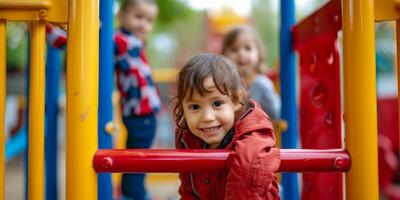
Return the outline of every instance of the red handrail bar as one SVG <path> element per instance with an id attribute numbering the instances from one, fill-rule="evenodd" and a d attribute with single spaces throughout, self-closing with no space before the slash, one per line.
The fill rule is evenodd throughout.
<path id="1" fill-rule="evenodd" d="M 109 150 L 97 150 L 93 159 L 93 168 L 98 173 L 142 172 L 161 172 L 165 173 L 203 171 L 220 171 L 225 168 L 227 158 L 234 152 L 226 150 L 179 150 L 157 149 L 113 149 Z M 308 149 L 280 149 L 281 157 L 281 164 L 278 172 L 346 172 L 350 169 L 351 161 L 348 151 L 344 149 L 328 149 L 324 150 Z"/>

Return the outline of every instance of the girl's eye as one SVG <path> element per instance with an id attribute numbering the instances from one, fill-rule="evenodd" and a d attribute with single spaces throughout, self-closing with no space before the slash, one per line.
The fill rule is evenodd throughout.
<path id="1" fill-rule="evenodd" d="M 194 105 L 190 105 L 189 108 L 189 109 L 195 111 L 193 110 L 198 110 L 200 108 L 199 105 L 193 104 Z"/>
<path id="2" fill-rule="evenodd" d="M 144 16 L 140 14 L 137 14 L 136 17 L 137 19 L 141 19 L 145 17 Z"/>
<path id="3" fill-rule="evenodd" d="M 247 51 L 251 51 L 253 49 L 249 46 L 245 46 L 247 47 L 245 48 Z"/>
<path id="4" fill-rule="evenodd" d="M 215 101 L 213 104 L 214 107 L 219 107 L 224 103 L 221 101 Z"/>
<path id="5" fill-rule="evenodd" d="M 152 23 L 154 20 L 151 18 L 147 18 L 147 22 Z"/>
<path id="6" fill-rule="evenodd" d="M 235 53 L 239 50 L 237 48 L 233 47 L 232 48 L 231 47 L 229 51 L 232 53 Z"/>

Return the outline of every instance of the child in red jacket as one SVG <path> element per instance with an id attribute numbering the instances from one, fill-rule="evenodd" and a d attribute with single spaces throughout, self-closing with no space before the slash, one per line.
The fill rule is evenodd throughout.
<path id="1" fill-rule="evenodd" d="M 249 98 L 245 91 L 235 65 L 225 57 L 212 54 L 200 54 L 193 57 L 180 71 L 177 78 L 177 95 L 174 99 L 174 115 L 177 126 L 176 131 L 176 147 L 182 149 L 229 149 L 235 152 L 228 160 L 227 168 L 220 172 L 197 172 L 180 174 L 181 185 L 179 191 L 182 199 L 236 199 L 279 199 L 279 192 L 277 179 L 274 172 L 278 170 L 280 163 L 279 150 L 275 148 L 275 140 L 274 131 L 270 120 L 260 106 Z"/>

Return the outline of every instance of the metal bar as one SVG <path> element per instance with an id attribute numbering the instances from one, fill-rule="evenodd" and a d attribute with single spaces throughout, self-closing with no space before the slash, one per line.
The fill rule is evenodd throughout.
<path id="1" fill-rule="evenodd" d="M 400 1 L 398 0 L 374 0 L 374 16 L 375 22 L 388 21 L 398 20 L 400 17 Z"/>
<path id="2" fill-rule="evenodd" d="M 45 22 L 41 21 L 31 22 L 31 28 L 30 63 L 30 71 L 29 116 L 28 162 L 28 199 L 44 199 L 44 114 L 45 110 L 44 106 L 45 68 Z"/>
<path id="3" fill-rule="evenodd" d="M 5 190 L 5 126 L 6 92 L 6 43 L 7 45 L 6 36 L 6 30 L 7 26 L 6 24 L 6 20 L 0 19 L 0 200 L 4 200 Z"/>
<path id="4" fill-rule="evenodd" d="M 374 0 L 348 0 L 342 2 L 343 37 L 344 75 L 344 107 L 345 143 L 346 147 L 352 156 L 352 168 L 346 175 L 346 199 L 350 200 L 363 199 L 368 200 L 379 199 L 378 180 L 377 112 L 376 91 L 376 72 L 374 22 Z"/>
<path id="5" fill-rule="evenodd" d="M 100 7 L 100 18 L 102 23 L 100 32 L 99 67 L 99 107 L 98 111 L 99 115 L 98 128 L 98 133 L 99 149 L 108 149 L 112 148 L 112 132 L 107 132 L 106 125 L 112 123 L 113 118 L 112 107 L 113 77 L 114 55 L 113 32 L 113 0 L 101 0 Z M 98 194 L 99 200 L 107 200 L 112 199 L 112 191 L 111 174 L 98 174 Z"/>
<path id="6" fill-rule="evenodd" d="M 91 166 L 93 156 L 98 147 L 97 141 L 98 101 L 98 72 L 99 26 L 99 0 L 70 0 L 68 24 L 67 66 L 67 108 L 67 121 L 66 125 L 67 129 L 66 136 L 66 200 L 82 199 L 89 200 L 97 200 L 97 177 Z"/>
<path id="7" fill-rule="evenodd" d="M 62 23 L 67 23 L 68 4 L 69 0 L 0 0 L 0 17 L 9 21 L 37 21 L 41 20 L 49 22 Z"/>
<path id="8" fill-rule="evenodd" d="M 121 149 L 115 149 L 111 150 L 98 150 L 93 157 L 93 167 L 97 173 L 108 172 L 116 173 L 125 172 L 180 172 L 203 171 L 220 171 L 226 168 L 226 161 L 233 152 L 226 150 L 176 150 L 154 149 L 131 149 L 127 150 Z M 280 172 L 345 172 L 349 170 L 351 164 L 350 157 L 347 151 L 342 149 L 317 150 L 303 149 L 281 149 L 281 165 L 279 169 Z"/>
<path id="9" fill-rule="evenodd" d="M 23 136 L 26 141 L 26 148 L 24 151 L 24 199 L 27 200 L 28 198 L 28 179 L 29 175 L 28 166 L 28 151 L 29 129 L 29 111 L 30 111 L 29 107 L 30 97 L 29 98 L 30 90 L 30 62 L 28 62 L 25 69 L 25 76 L 26 80 L 25 85 L 26 89 L 25 93 L 27 105 L 25 112 L 26 117 L 25 120 L 26 132 L 25 136 Z M 30 61 L 31 56 L 29 52 L 32 44 L 31 43 L 31 33 L 28 32 L 29 35 L 28 40 L 27 56 L 29 57 L 26 59 Z"/>
<path id="10" fill-rule="evenodd" d="M 45 145 L 46 149 L 45 153 L 46 179 L 46 200 L 56 200 L 58 196 L 57 167 L 58 142 L 57 138 L 58 132 L 58 117 L 59 109 L 58 105 L 59 89 L 59 85 L 61 73 L 61 63 L 60 52 L 56 49 L 50 46 L 52 45 L 47 45 L 46 76 L 46 81 L 52 84 L 46 84 L 46 95 L 45 93 L 46 101 L 46 133 Z"/>
<path id="11" fill-rule="evenodd" d="M 280 67 L 281 65 L 280 75 L 282 107 L 281 117 L 288 122 L 288 130 L 282 133 L 282 148 L 297 148 L 298 134 L 298 115 L 296 87 L 296 75 L 295 54 L 292 45 L 292 40 L 291 29 L 295 22 L 295 8 L 294 0 L 280 0 L 281 18 L 280 41 Z M 284 173 L 282 176 L 282 183 L 284 190 L 283 199 L 288 200 L 298 200 L 299 198 L 298 179 L 297 174 L 291 173 Z"/>
<path id="12" fill-rule="evenodd" d="M 9 0 L 7 1 L 0 1 L 0 9 L 27 9 L 25 10 L 34 9 L 46 9 L 50 8 L 51 4 L 50 2 L 46 1 L 37 1 L 27 0 L 23 1 L 19 0 L 18 1 L 14 0 Z"/>

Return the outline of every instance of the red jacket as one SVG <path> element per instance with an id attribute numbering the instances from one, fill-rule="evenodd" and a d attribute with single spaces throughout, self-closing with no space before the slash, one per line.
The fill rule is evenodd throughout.
<path id="1" fill-rule="evenodd" d="M 183 173 L 179 175 L 181 182 L 179 190 L 182 199 L 220 200 L 225 199 L 245 200 L 262 199 L 280 199 L 277 179 L 274 172 L 278 170 L 280 163 L 280 154 L 278 149 L 274 148 L 275 142 L 274 130 L 268 116 L 262 110 L 258 104 L 253 103 L 254 107 L 245 112 L 248 113 L 234 124 L 234 135 L 232 141 L 224 148 L 234 150 L 235 154 L 228 159 L 227 168 L 221 172 L 205 172 Z M 188 131 L 180 131 L 176 130 L 176 144 L 177 148 L 195 149 L 201 149 L 205 146 L 203 141 Z"/>

